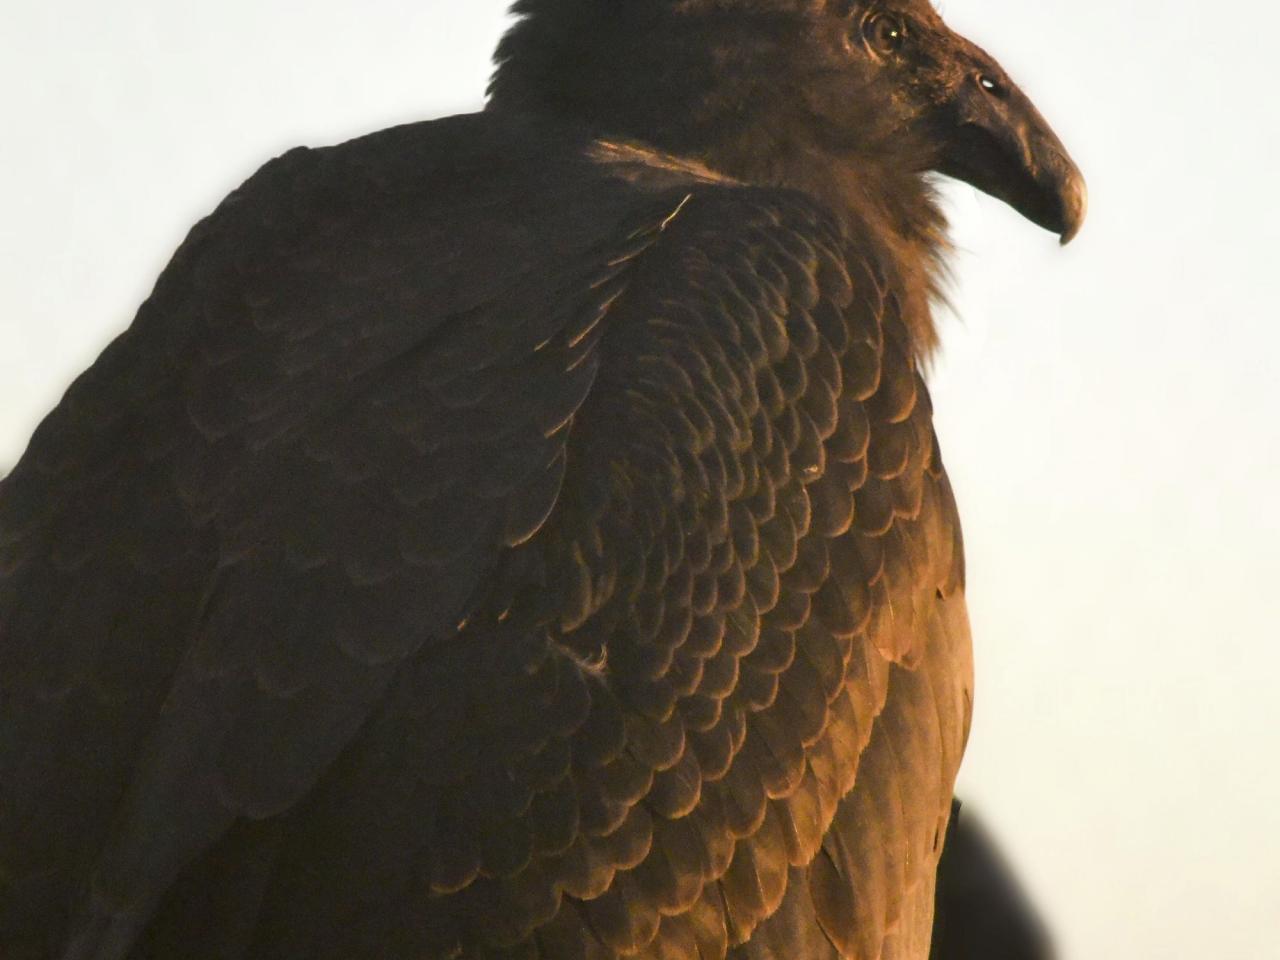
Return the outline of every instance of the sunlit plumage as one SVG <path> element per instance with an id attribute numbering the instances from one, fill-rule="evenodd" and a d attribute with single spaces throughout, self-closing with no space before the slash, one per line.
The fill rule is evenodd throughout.
<path id="1" fill-rule="evenodd" d="M 901 4 L 902 50 L 867 47 L 864 8 L 798 2 L 666 3 L 525 0 L 484 113 L 397 128 L 329 148 L 293 151 L 269 163 L 191 232 L 135 319 L 43 423 L 0 496 L 0 944 L 16 958 L 381 958 L 925 958 L 929 950 L 935 872 L 972 705 L 960 530 L 919 367 L 935 340 L 929 310 L 941 225 L 923 173 L 952 166 L 981 184 L 1001 154 L 1003 111 L 1019 112 L 1024 164 L 1002 196 L 1067 236 L 1083 214 L 1083 186 L 1051 134 L 1010 83 L 984 140 L 951 150 L 947 124 L 973 128 L 971 64 L 999 69 L 918 2 Z"/>

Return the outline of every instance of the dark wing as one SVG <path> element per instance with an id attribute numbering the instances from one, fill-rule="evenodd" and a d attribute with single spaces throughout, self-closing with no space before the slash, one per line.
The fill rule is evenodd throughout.
<path id="1" fill-rule="evenodd" d="M 466 156 L 438 159 L 392 137 L 378 162 L 367 150 L 288 158 L 193 238 L 148 308 L 185 317 L 177 332 L 155 320 L 69 399 L 5 490 L 5 677 L 4 802 L 20 813 L 2 835 L 6 917 L 20 914 L 49 889 L 55 917 L 78 902 L 73 880 L 97 864 L 75 956 L 122 957 L 140 932 L 137 957 L 674 957 L 917 956 L 929 934 L 934 867 L 968 718 L 969 667 L 958 528 L 888 256 L 796 195 L 694 184 L 655 197 L 635 184 L 658 173 L 607 176 L 510 153 L 510 190 L 475 196 L 487 173 Z M 395 157 L 428 168 L 417 205 L 386 183 Z"/>
<path id="2" fill-rule="evenodd" d="M 0 493 L 0 942 L 48 957 L 72 923 L 75 957 L 122 957 L 180 871 L 241 822 L 273 819 L 309 792 L 382 698 L 399 664 L 431 639 L 453 637 L 501 550 L 528 540 L 550 513 L 565 471 L 568 427 L 598 371 L 598 319 L 682 195 L 649 203 L 617 182 L 577 177 L 507 131 L 466 120 L 387 133 L 327 151 L 296 151 L 268 165 L 191 233 L 134 324 L 68 392 Z"/>
<path id="3" fill-rule="evenodd" d="M 918 957 L 927 952 L 936 864 L 970 715 L 971 665 L 958 520 L 934 437 L 927 391 L 915 366 L 903 283 L 869 231 L 836 223 L 798 196 L 742 189 L 698 193 L 642 262 L 631 295 L 610 320 L 619 332 L 580 420 L 578 438 L 593 477 L 568 483 L 601 518 L 595 523 L 567 522 L 585 586 L 560 632 L 577 651 L 607 650 L 606 675 L 628 712 L 659 726 L 669 751 L 651 751 L 643 734 L 620 757 L 650 771 L 622 796 L 643 842 L 603 895 L 570 891 L 550 929 L 580 928 L 609 955 L 774 957 Z M 543 956 L 566 955 L 563 934 L 539 938 Z"/>
<path id="4" fill-rule="evenodd" d="M 249 955 L 329 958 L 420 957 L 666 958 L 923 957 L 928 945 L 935 869 L 969 714 L 970 664 L 957 522 L 890 272 L 852 234 L 792 194 L 698 185 L 655 243 L 635 258 L 625 288 L 602 321 L 597 380 L 571 425 L 564 483 L 554 511 L 535 537 L 505 553 L 463 632 L 406 662 L 374 716 L 285 832 Z M 168 904 L 168 945 L 191 932 L 182 902 Z M 197 870 L 186 879 L 196 889 L 211 875 Z"/>

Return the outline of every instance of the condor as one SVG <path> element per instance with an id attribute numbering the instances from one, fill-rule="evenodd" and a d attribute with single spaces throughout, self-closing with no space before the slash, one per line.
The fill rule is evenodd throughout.
<path id="1" fill-rule="evenodd" d="M 919 369 L 936 341 L 930 310 L 944 227 L 927 179 L 932 170 L 968 180 L 1068 241 L 1084 218 L 1084 182 L 1049 127 L 991 57 L 948 30 L 924 0 L 520 0 L 483 113 L 396 128 L 326 149 L 297 149 L 269 163 L 191 231 L 131 326 L 71 388 L 0 489 L 0 952 L 7 958 L 83 960 L 592 960 L 596 958 L 921 960 L 929 954 L 936 868 L 970 716 L 972 682 L 960 530 Z"/>

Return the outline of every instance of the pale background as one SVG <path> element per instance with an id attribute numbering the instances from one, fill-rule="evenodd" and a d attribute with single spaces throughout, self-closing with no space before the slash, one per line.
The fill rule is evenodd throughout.
<path id="1" fill-rule="evenodd" d="M 998 56 L 1049 116 L 1091 180 L 1093 216 L 1068 251 L 996 203 L 963 187 L 950 188 L 957 242 L 955 306 L 935 387 L 940 430 L 966 523 L 979 679 L 977 717 L 960 789 L 1000 834 L 1057 932 L 1067 960 L 1204 957 L 1249 960 L 1280 955 L 1280 716 L 1276 695 L 1280 653 L 1280 384 L 1277 378 L 1280 212 L 1274 180 L 1280 157 L 1272 43 L 1280 28 L 1276 7 L 1248 0 L 1215 10 L 1191 0 L 949 0 L 950 21 Z M 173 0 L 0 0 L 0 473 L 14 463 L 39 417 L 132 313 L 190 224 L 267 158 L 296 143 L 325 144 L 393 123 L 478 108 L 504 11 L 502 0 L 361 0 L 177 2 Z"/>

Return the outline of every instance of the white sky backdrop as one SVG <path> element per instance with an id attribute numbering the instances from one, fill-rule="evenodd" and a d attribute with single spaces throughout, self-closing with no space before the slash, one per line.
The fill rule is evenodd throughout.
<path id="1" fill-rule="evenodd" d="M 949 190 L 955 219 L 958 321 L 949 322 L 935 389 L 940 431 L 965 520 L 979 680 L 976 722 L 960 790 L 998 831 L 1057 932 L 1067 960 L 1206 957 L 1243 960 L 1274 956 L 1280 936 L 1280 382 L 1278 375 L 1280 211 L 1274 180 L 1280 157 L 1273 43 L 1280 20 L 1274 5 L 1242 0 L 1215 12 L 1191 0 L 949 0 L 943 12 L 1021 80 L 1079 160 L 1092 185 L 1092 219 L 1067 251 L 1004 208 L 964 187 Z M 173 0 L 2 0 L 0 21 L 0 471 L 12 466 L 39 417 L 134 311 L 189 226 L 267 158 L 296 143 L 325 144 L 389 124 L 478 108 L 503 13 L 502 0 L 361 0 L 177 2 Z"/>

